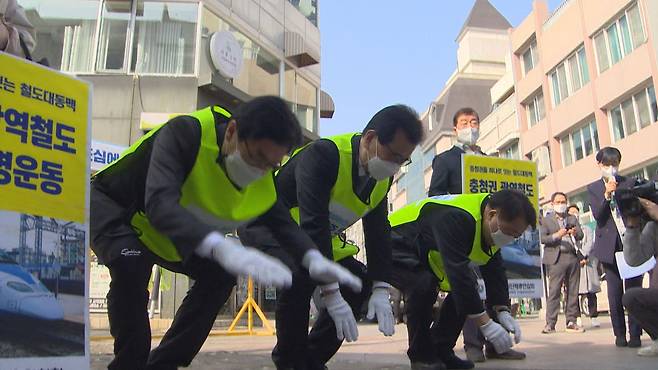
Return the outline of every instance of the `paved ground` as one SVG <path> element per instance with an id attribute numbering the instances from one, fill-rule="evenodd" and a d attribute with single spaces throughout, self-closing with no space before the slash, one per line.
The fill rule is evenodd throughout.
<path id="1" fill-rule="evenodd" d="M 503 361 L 495 360 L 476 365 L 478 369 L 577 370 L 658 370 L 658 358 L 641 358 L 636 355 L 636 350 L 627 348 L 616 348 L 613 343 L 614 339 L 608 317 L 602 317 L 603 327 L 580 334 L 565 333 L 559 325 L 557 334 L 545 335 L 540 333 L 543 323 L 540 319 L 522 320 L 524 340 L 516 349 L 524 351 L 528 354 L 528 359 L 521 361 Z M 410 369 L 406 355 L 407 341 L 406 326 L 397 325 L 395 337 L 389 338 L 381 336 L 374 325 L 361 325 L 359 342 L 344 345 L 338 355 L 328 365 L 331 370 L 395 370 Z M 213 335 L 208 339 L 200 353 L 189 368 L 194 370 L 207 369 L 247 369 L 270 370 L 275 368 L 269 358 L 269 353 L 275 342 L 275 338 L 270 336 L 258 336 L 250 337 Z M 91 346 L 92 352 L 92 369 L 104 369 L 111 358 L 110 354 L 112 341 L 102 338 L 103 332 L 94 332 Z M 643 336 L 643 342 L 647 344 L 650 338 Z M 458 355 L 463 356 L 463 351 L 459 350 Z M 461 338 L 458 346 L 461 347 Z"/>

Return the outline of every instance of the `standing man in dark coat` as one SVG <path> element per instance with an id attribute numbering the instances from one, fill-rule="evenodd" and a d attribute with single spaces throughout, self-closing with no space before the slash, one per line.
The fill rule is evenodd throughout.
<path id="1" fill-rule="evenodd" d="M 633 180 L 617 174 L 622 155 L 618 149 L 611 147 L 606 147 L 597 152 L 596 159 L 601 170 L 602 178 L 587 186 L 593 216 L 596 221 L 596 234 L 592 254 L 600 260 L 604 268 L 606 278 L 609 306 L 616 346 L 621 347 L 627 346 L 637 348 L 641 347 L 640 337 L 643 330 L 631 314 L 628 323 L 630 334 L 630 342 L 626 338 L 626 324 L 622 299 L 624 288 L 642 287 L 642 276 L 622 281 L 617 266 L 615 258 L 615 252 L 623 250 L 621 238 L 624 234 L 626 229 L 613 195 L 617 189 L 627 189 L 632 186 Z"/>

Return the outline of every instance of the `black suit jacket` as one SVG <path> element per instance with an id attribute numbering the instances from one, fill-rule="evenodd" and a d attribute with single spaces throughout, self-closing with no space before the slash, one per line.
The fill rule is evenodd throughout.
<path id="1" fill-rule="evenodd" d="M 453 146 L 452 148 L 435 156 L 432 163 L 432 167 L 433 171 L 428 193 L 429 196 L 448 194 L 462 194 L 462 168 L 461 157 L 465 152 L 457 146 Z"/>
<path id="2" fill-rule="evenodd" d="M 560 254 L 560 247 L 563 243 L 563 239 L 554 239 L 552 234 L 556 233 L 561 227 L 555 213 L 548 213 L 543 219 L 540 228 L 541 242 L 544 244 L 543 263 L 547 265 L 552 265 L 558 262 Z M 581 241 L 584 235 L 578 220 L 575 216 L 568 215 L 566 219 L 566 223 L 576 225 L 574 237 L 577 243 Z M 578 248 L 578 245 L 573 246 Z"/>
<path id="3" fill-rule="evenodd" d="M 595 240 L 591 254 L 598 258 L 602 263 L 614 264 L 614 252 L 622 250 L 622 242 L 617 229 L 610 207 L 610 202 L 604 198 L 605 186 L 602 179 L 598 179 L 587 187 L 590 202 L 593 215 L 596 221 L 596 231 Z M 623 176 L 616 176 L 617 185 L 617 189 L 627 189 L 633 186 L 634 180 Z"/>

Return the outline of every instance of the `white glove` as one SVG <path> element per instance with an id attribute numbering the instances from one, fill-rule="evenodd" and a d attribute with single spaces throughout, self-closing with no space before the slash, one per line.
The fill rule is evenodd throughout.
<path id="1" fill-rule="evenodd" d="M 360 279 L 342 266 L 325 258 L 317 249 L 310 249 L 304 256 L 302 260 L 302 264 L 309 272 L 311 278 L 322 283 L 330 283 L 337 282 L 341 285 L 346 285 L 354 291 L 356 292 L 360 292 L 362 288 L 362 283 Z"/>
<path id="2" fill-rule="evenodd" d="M 337 337 L 340 341 L 344 339 L 348 342 L 356 341 L 358 337 L 358 330 L 356 321 L 351 309 L 340 293 L 337 282 L 320 287 L 322 294 L 322 300 L 327 311 L 333 320 L 337 331 Z"/>
<path id="3" fill-rule="evenodd" d="M 317 286 L 314 291 L 312 297 L 315 306 L 318 311 L 325 309 L 325 304 L 322 298 L 322 292 L 320 286 Z"/>
<path id="4" fill-rule="evenodd" d="M 510 337 L 508 332 L 501 325 L 490 319 L 486 324 L 480 326 L 480 330 L 486 339 L 488 341 L 493 344 L 495 351 L 500 354 L 507 352 L 513 347 L 513 343 Z"/>
<path id="5" fill-rule="evenodd" d="M 516 344 L 520 343 L 521 339 L 521 329 L 519 324 L 517 320 L 516 321 L 508 311 L 502 310 L 497 313 L 498 322 L 509 332 L 514 334 L 514 340 Z"/>
<path id="6" fill-rule="evenodd" d="M 390 286 L 388 283 L 375 281 L 373 284 L 372 293 L 369 300 L 368 307 L 367 318 L 371 320 L 376 316 L 380 332 L 381 332 L 386 336 L 392 336 L 395 331 L 394 325 L 395 325 L 392 309 L 392 306 L 389 299 L 389 290 Z"/>
<path id="7" fill-rule="evenodd" d="M 253 248 L 245 247 L 233 238 L 227 238 L 217 232 L 211 232 L 203 241 L 199 247 L 195 250 L 196 254 L 202 257 L 212 259 L 222 266 L 228 272 L 237 276 L 250 276 L 257 282 L 266 285 L 272 285 L 279 288 L 288 287 L 292 284 L 292 274 L 289 268 L 280 261 Z"/>

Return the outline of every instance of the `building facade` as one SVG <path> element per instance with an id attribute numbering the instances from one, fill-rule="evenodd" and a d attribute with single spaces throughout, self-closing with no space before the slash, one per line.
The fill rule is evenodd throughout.
<path id="1" fill-rule="evenodd" d="M 163 1 L 137 0 L 18 0 L 36 30 L 37 47 L 33 56 L 34 60 L 46 60 L 51 67 L 89 81 L 93 87 L 92 116 L 92 163 L 96 169 L 116 158 L 121 149 L 127 147 L 149 130 L 178 114 L 191 112 L 216 103 L 230 110 L 254 96 L 277 95 L 285 99 L 299 118 L 306 141 L 317 138 L 319 118 L 333 115 L 333 103 L 330 96 L 320 90 L 320 36 L 317 0 L 185 0 Z M 158 301 L 158 317 L 171 319 L 191 283 L 185 275 L 163 276 L 167 288 Z M 273 310 L 276 292 L 266 287 L 258 287 L 257 296 L 264 309 Z M 241 284 L 224 313 L 231 317 L 239 307 L 245 284 Z"/>
<path id="2" fill-rule="evenodd" d="M 656 176 L 658 169 L 658 124 L 658 112 L 654 82 L 657 78 L 658 22 L 658 2 L 647 0 L 611 0 L 603 8 L 598 0 L 566 0 L 551 13 L 545 1 L 534 1 L 531 12 L 517 27 L 508 29 L 503 71 L 491 85 L 472 90 L 458 105 L 473 106 L 480 113 L 481 123 L 479 144 L 486 154 L 508 158 L 532 160 L 538 164 L 540 203 L 546 205 L 555 191 L 563 191 L 587 213 L 589 206 L 586 186 L 601 176 L 594 156 L 601 147 L 615 146 L 622 152 L 621 175 L 648 178 Z M 426 192 L 431 176 L 431 153 L 413 158 L 420 161 L 422 170 L 411 167 L 398 177 L 391 195 L 391 209 L 396 209 L 419 197 L 419 185 L 412 195 L 408 184 L 421 184 Z M 455 75 L 462 73 L 459 66 L 456 74 L 448 81 L 440 96 L 423 115 L 429 134 L 423 150 L 433 143 L 435 154 L 448 149 L 454 140 L 448 116 L 444 117 L 443 130 L 433 135 L 432 113 L 445 108 L 435 103 L 450 90 Z M 491 105 L 483 109 L 478 108 L 477 103 L 485 93 Z M 489 29 L 490 37 L 498 36 L 500 32 Z M 477 0 L 472 13 L 484 2 Z"/>
<path id="3" fill-rule="evenodd" d="M 486 0 L 477 0 L 456 39 L 458 44 L 457 57 L 457 67 L 440 92 L 421 117 L 426 133 L 426 139 L 412 155 L 412 163 L 404 169 L 396 178 L 389 194 L 390 211 L 396 210 L 408 203 L 421 199 L 427 195 L 432 172 L 431 164 L 435 155 L 449 149 L 454 142 L 453 123 L 453 114 L 462 107 L 472 107 L 478 112 L 481 118 L 486 117 L 491 110 L 492 102 L 490 91 L 506 73 L 506 58 L 509 59 L 509 45 L 508 30 L 511 24 Z"/>
<path id="4" fill-rule="evenodd" d="M 551 14 L 544 1 L 534 1 L 532 11 L 524 21 L 510 32 L 512 71 L 514 79 L 519 135 L 519 154 L 538 163 L 540 202 L 547 203 L 555 190 L 565 192 L 587 212 L 589 206 L 586 186 L 600 177 L 600 171 L 596 165 L 595 154 L 601 147 L 616 146 L 623 154 L 620 171 L 623 175 L 652 177 L 658 169 L 658 111 L 654 86 L 657 78 L 656 52 L 658 44 L 658 2 L 650 0 L 609 0 L 604 7 L 598 0 L 566 0 Z"/>

